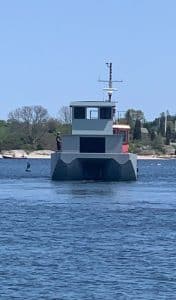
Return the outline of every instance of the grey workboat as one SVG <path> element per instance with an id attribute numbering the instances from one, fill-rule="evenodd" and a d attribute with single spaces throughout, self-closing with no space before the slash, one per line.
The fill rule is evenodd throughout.
<path id="1" fill-rule="evenodd" d="M 121 128 L 118 132 L 113 133 L 113 128 L 115 113 L 116 103 L 110 100 L 114 89 L 112 87 L 112 63 L 108 63 L 109 73 L 108 88 L 106 88 L 108 95 L 108 99 L 105 101 L 77 101 L 70 104 L 72 120 L 72 135 L 62 135 L 61 148 L 51 155 L 51 176 L 52 180 L 90 180 L 113 181 L 120 181 L 137 180 L 137 155 L 123 151 L 124 139 L 124 133 Z"/>

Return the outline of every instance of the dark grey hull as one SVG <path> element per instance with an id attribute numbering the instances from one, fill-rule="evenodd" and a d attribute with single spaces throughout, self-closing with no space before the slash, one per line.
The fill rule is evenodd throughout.
<path id="1" fill-rule="evenodd" d="M 120 181 L 137 180 L 137 158 L 135 154 L 127 154 L 121 153 L 117 154 L 111 153 L 100 154 L 88 153 L 75 153 L 57 152 L 51 155 L 51 174 L 52 180 L 90 180 L 113 181 Z"/>

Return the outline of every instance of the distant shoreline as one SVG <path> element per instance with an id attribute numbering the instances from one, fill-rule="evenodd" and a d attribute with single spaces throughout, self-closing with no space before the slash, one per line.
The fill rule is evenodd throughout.
<path id="1" fill-rule="evenodd" d="M 45 159 L 43 158 L 50 159 L 51 157 L 51 153 L 55 152 L 54 151 L 48 150 L 43 150 L 33 151 L 29 152 L 24 150 L 11 150 L 5 151 L 5 150 L 1 152 L 0 157 L 1 158 L 3 158 L 4 155 L 7 159 L 9 156 L 9 159 L 39 159 L 37 158 Z"/>
<path id="2" fill-rule="evenodd" d="M 23 158 L 30 159 L 49 159 L 51 158 L 51 154 L 55 151 L 47 150 L 41 150 L 28 152 L 24 150 L 11 150 L 5 151 L 5 150 L 1 152 L 0 157 L 1 158 L 3 158 L 3 155 L 8 157 L 9 155 L 9 158 L 14 158 L 25 159 Z M 167 159 L 176 159 L 176 155 L 137 155 L 137 159 L 140 160 L 150 160 Z"/>
<path id="3" fill-rule="evenodd" d="M 166 159 L 164 160 L 169 159 L 176 159 L 176 155 L 166 155 L 162 154 L 164 155 L 137 155 L 137 159 L 140 160 L 154 160 L 163 159 L 161 160 Z"/>

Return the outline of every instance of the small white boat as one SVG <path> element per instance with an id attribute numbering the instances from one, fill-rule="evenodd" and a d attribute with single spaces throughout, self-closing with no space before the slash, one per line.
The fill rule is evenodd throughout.
<path id="1" fill-rule="evenodd" d="M 2 155 L 2 158 L 7 159 L 27 159 L 27 157 L 25 156 L 15 156 L 14 154 L 12 155 Z"/>

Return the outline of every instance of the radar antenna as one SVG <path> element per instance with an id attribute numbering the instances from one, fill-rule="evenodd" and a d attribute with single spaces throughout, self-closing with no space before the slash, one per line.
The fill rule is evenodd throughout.
<path id="1" fill-rule="evenodd" d="M 108 97 L 108 101 L 111 102 L 113 90 L 114 91 L 118 90 L 112 87 L 112 85 L 113 82 L 123 82 L 122 80 L 118 81 L 116 80 L 112 80 L 112 63 L 110 62 L 111 63 L 106 63 L 107 66 L 109 70 L 109 80 L 99 80 L 99 82 L 104 82 L 108 83 L 108 87 L 103 89 L 103 90 L 107 91 Z"/>

